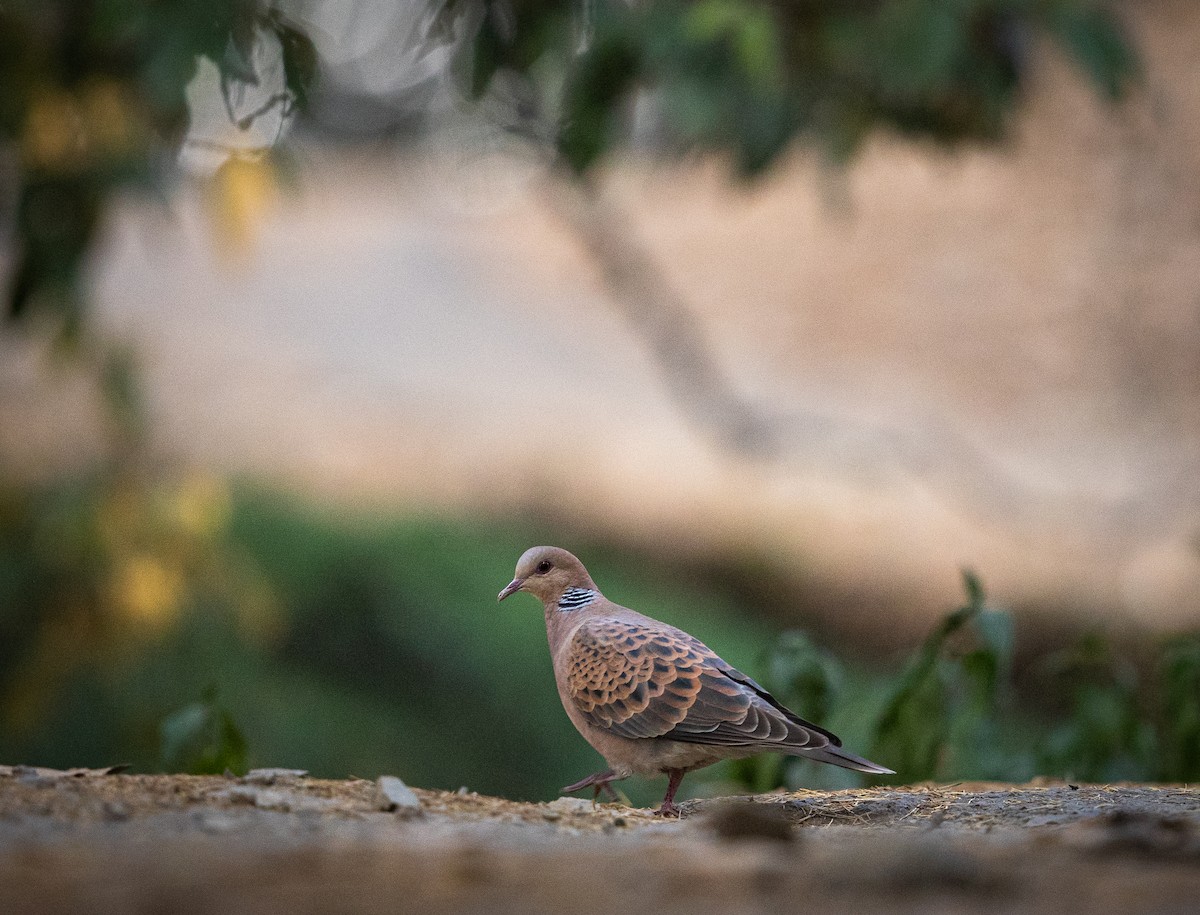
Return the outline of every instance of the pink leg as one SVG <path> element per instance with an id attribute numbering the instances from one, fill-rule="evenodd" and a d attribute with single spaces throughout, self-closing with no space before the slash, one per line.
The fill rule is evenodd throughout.
<path id="1" fill-rule="evenodd" d="M 616 778 L 614 771 L 610 769 L 603 772 L 593 774 L 573 784 L 561 789 L 562 793 L 570 793 L 590 786 L 594 788 L 594 800 L 598 798 L 602 790 L 610 798 L 616 800 L 616 793 L 609 783 Z"/>
<path id="2" fill-rule="evenodd" d="M 680 809 L 673 803 L 675 794 L 686 771 L 682 769 L 667 769 L 669 779 L 667 791 L 661 806 L 656 812 L 656 816 L 667 817 L 679 817 L 681 813 Z"/>

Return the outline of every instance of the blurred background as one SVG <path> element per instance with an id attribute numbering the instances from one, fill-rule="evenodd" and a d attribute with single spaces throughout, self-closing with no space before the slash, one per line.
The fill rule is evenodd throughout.
<path id="1" fill-rule="evenodd" d="M 567 722 L 554 690 L 539 608 L 526 598 L 494 604 L 524 548 L 550 542 L 579 554 L 608 597 L 685 628 L 907 782 L 923 779 L 1200 779 L 1200 184 L 1200 9 L 1186 0 L 1113 5 L 1087 0 L 955 0 L 618 2 L 306 0 L 145 3 L 18 0 L 0 8 L 0 262 L 8 319 L 0 329 L 0 762 L 64 766 L 130 763 L 141 771 L 239 771 L 250 765 L 296 766 L 326 776 L 397 774 L 413 784 L 547 800 L 600 763 Z M 690 790 L 854 785 L 855 775 L 767 758 L 713 769 Z"/>

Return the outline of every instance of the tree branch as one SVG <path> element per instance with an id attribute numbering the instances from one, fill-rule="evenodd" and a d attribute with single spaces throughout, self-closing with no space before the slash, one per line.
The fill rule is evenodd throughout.
<path id="1" fill-rule="evenodd" d="M 841 473 L 872 481 L 894 475 L 930 483 L 983 519 L 1030 528 L 1048 518 L 1091 513 L 1097 521 L 1104 519 L 1102 535 L 1111 536 L 1116 529 L 1133 536 L 1139 514 L 1137 493 L 1116 497 L 1077 485 L 1039 482 L 1014 474 L 957 429 L 932 415 L 898 425 L 864 422 L 811 410 L 773 411 L 743 395 L 720 364 L 695 314 L 631 232 L 631 220 L 614 208 L 588 180 L 566 175 L 554 184 L 553 200 L 556 210 L 583 243 L 611 292 L 610 302 L 646 344 L 660 368 L 667 391 L 689 421 L 710 434 L 720 446 L 740 455 L 779 464 L 827 465 Z"/>

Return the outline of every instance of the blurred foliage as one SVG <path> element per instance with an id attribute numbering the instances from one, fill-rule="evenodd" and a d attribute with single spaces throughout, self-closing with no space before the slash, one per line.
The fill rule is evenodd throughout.
<path id="1" fill-rule="evenodd" d="M 1085 633 L 1074 646 L 1034 658 L 1035 691 L 1021 703 L 1011 678 L 1016 634 L 1008 612 L 987 606 L 978 578 L 965 572 L 966 604 L 944 617 L 896 676 L 851 670 L 800 633 L 785 633 L 770 652 L 764 682 L 783 702 L 837 732 L 851 748 L 870 747 L 869 757 L 897 770 L 892 782 L 975 780 L 1022 781 L 1041 774 L 1088 782 L 1135 781 L 1195 782 L 1200 776 L 1200 634 L 1174 636 L 1159 643 L 1153 663 L 1140 669 L 1098 633 Z M 861 783 L 862 776 L 792 758 L 763 756 L 730 764 L 718 777 L 758 793 L 780 787 L 843 787 Z"/>
<path id="2" fill-rule="evenodd" d="M 192 703 L 168 715 L 161 724 L 162 764 L 165 771 L 195 774 L 221 774 L 228 771 L 240 775 L 246 772 L 247 747 L 245 738 L 228 710 L 217 701 L 216 687 L 209 687 L 200 701 Z"/>
<path id="3" fill-rule="evenodd" d="M 882 127 L 943 142 L 996 139 L 1004 133 L 1027 71 L 1029 46 L 1043 35 L 1068 52 L 1103 94 L 1117 98 L 1135 73 L 1134 54 L 1109 5 L 1098 0 L 767 0 L 662 0 L 633 4 L 612 0 L 594 0 L 577 6 L 557 0 L 491 0 L 474 46 L 472 81 L 478 93 L 503 69 L 528 76 L 544 106 L 559 116 L 559 152 L 579 171 L 630 137 L 632 102 L 641 94 L 661 116 L 668 139 L 680 150 L 703 149 L 729 153 L 745 175 L 762 171 L 794 140 L 818 145 L 839 162 L 851 157 L 871 131 Z M 450 13 L 474 6 L 473 0 L 451 0 Z"/>
<path id="4" fill-rule="evenodd" d="M 1200 634 L 1177 637 L 1168 641 L 1159 662 L 1156 690 L 1161 697 L 1160 719 L 1157 723 L 1159 731 L 1163 736 L 1160 749 L 1160 778 L 1165 781 L 1196 781 L 1200 772 Z"/>
<path id="5" fill-rule="evenodd" d="M 262 110 L 239 113 L 235 104 L 243 87 L 258 83 L 254 52 L 260 41 L 278 42 L 286 85 L 270 103 L 288 110 L 305 100 L 317 66 L 313 43 L 271 4 L 260 0 L 90 0 L 10 0 L 0 5 L 0 216 L 11 210 L 14 259 L 6 295 L 7 313 L 16 319 L 36 310 L 54 315 L 68 338 L 79 331 L 82 314 L 81 267 L 117 191 L 137 187 L 165 193 L 174 177 L 176 156 L 191 119 L 186 92 L 203 58 L 217 66 L 231 120 L 246 128 Z"/>
<path id="6" fill-rule="evenodd" d="M 910 781 L 933 778 L 942 772 L 949 776 L 1001 777 L 1001 773 L 987 771 L 996 751 L 995 735 L 1001 731 L 998 715 L 1011 668 L 1014 645 L 1012 619 L 1006 612 L 985 607 L 983 590 L 975 575 L 966 571 L 964 578 L 967 602 L 946 617 L 929 636 L 891 688 L 875 728 L 872 753 Z"/>
<path id="7" fill-rule="evenodd" d="M 1043 662 L 1043 678 L 1050 686 L 1050 695 L 1068 697 L 1068 714 L 1052 728 L 1043 748 L 1048 761 L 1074 778 L 1090 781 L 1111 781 L 1152 777 L 1158 774 L 1156 737 L 1153 716 L 1147 714 L 1138 670 L 1129 659 L 1117 656 L 1105 639 L 1097 633 L 1087 633 L 1076 646 L 1047 656 Z"/>
<path id="8" fill-rule="evenodd" d="M 230 548 L 226 535 L 232 503 L 226 486 L 208 475 L 192 473 L 173 480 L 146 480 L 131 472 L 102 472 L 90 478 L 34 491 L 0 490 L 0 727 L 9 734 L 35 733 L 65 698 L 86 718 L 94 712 L 104 719 L 104 691 L 131 674 L 143 654 L 160 649 L 164 636 L 177 630 L 184 619 L 199 611 L 218 615 L 250 643 L 270 639 L 282 620 L 266 582 Z M 113 723 L 81 722 L 81 744 L 90 728 L 111 727 Z M 79 686 L 90 678 L 104 682 L 105 688 L 95 693 Z M 150 732 L 166 708 L 138 726 Z M 186 696 L 173 695 L 175 706 L 196 696 L 201 685 Z M 163 698 L 173 697 L 169 682 L 162 684 Z"/>
<path id="9" fill-rule="evenodd" d="M 549 798 L 600 764 L 564 716 L 553 684 L 540 609 L 527 597 L 496 605 L 496 595 L 525 546 L 548 539 L 541 527 L 448 518 L 356 519 L 297 505 L 267 492 L 233 489 L 201 473 L 134 483 L 103 473 L 84 481 L 0 497 L 0 760 L 126 760 L 141 770 L 285 764 L 327 776 L 397 774 L 416 784 L 454 789 L 463 786 L 519 797 Z M 584 545 L 590 565 L 616 599 L 649 607 L 719 645 L 733 661 L 745 664 L 770 631 L 739 614 L 733 603 L 688 582 L 679 587 L 604 545 Z M 244 751 L 221 735 L 226 714 L 245 737 Z M 222 701 L 194 703 L 214 683 Z M 654 789 L 633 787 L 630 796 L 649 801 Z"/>
<path id="10" fill-rule="evenodd" d="M 346 519 L 257 490 L 234 489 L 204 474 L 145 483 L 111 475 L 0 498 L 0 759 L 64 767 L 129 761 L 140 770 L 239 771 L 254 764 L 299 767 L 324 776 L 398 774 L 416 784 L 545 799 L 601 764 L 569 724 L 556 696 L 540 612 L 531 600 L 496 607 L 495 596 L 524 545 L 551 539 L 540 526 L 452 518 Z M 1136 666 L 1097 635 L 1028 662 L 1036 684 L 1021 697 L 1012 681 L 1012 618 L 987 604 L 975 578 L 967 576 L 967 601 L 943 621 L 897 672 L 858 669 L 797 631 L 782 635 L 764 664 L 753 663 L 757 649 L 771 634 L 725 589 L 600 544 L 576 543 L 608 594 L 693 631 L 803 714 L 841 734 L 847 745 L 899 770 L 895 780 L 1026 779 L 1040 773 L 1084 780 L 1200 779 L 1200 635 L 1165 641 L 1148 662 Z M 758 791 L 780 786 L 846 787 L 860 782 L 856 772 L 768 755 L 703 771 L 692 784 L 716 777 Z M 636 802 L 651 801 L 656 788 L 635 782 L 626 789 Z"/>
<path id="11" fill-rule="evenodd" d="M 768 656 L 763 679 L 779 695 L 786 695 L 792 708 L 803 710 L 803 716 L 814 722 L 827 724 L 845 693 L 848 674 L 844 665 L 833 654 L 817 645 L 807 634 L 797 630 L 790 630 L 781 634 Z M 795 758 L 769 754 L 728 763 L 728 778 L 754 792 L 764 792 L 789 783 L 789 769 L 796 764 Z"/>
<path id="12" fill-rule="evenodd" d="M 1069 52 L 1105 95 L 1117 97 L 1136 70 L 1132 49 L 1107 3 L 1095 0 L 659 0 L 631 4 L 618 0 L 441 0 L 412 6 L 420 55 L 448 44 L 458 50 L 465 87 L 481 95 L 502 71 L 520 90 L 516 129 L 550 140 L 571 167 L 582 172 L 607 152 L 632 139 L 633 108 L 652 111 L 656 145 L 671 151 L 713 150 L 730 156 L 745 175 L 761 172 L 792 142 L 817 145 L 839 162 L 849 158 L 873 129 L 885 128 L 946 142 L 1001 137 L 1025 75 L 1028 45 L 1045 35 Z M 306 7 L 283 0 L 10 0 L 0 5 L 0 244 L 13 249 L 5 300 L 9 317 L 50 314 L 68 339 L 81 330 L 85 302 L 80 269 L 118 192 L 136 187 L 165 195 L 178 175 L 178 152 L 190 126 L 189 94 L 204 61 L 217 70 L 229 123 L 246 131 L 266 112 L 279 113 L 282 123 L 308 103 L 319 68 L 317 46 L 287 11 Z M 231 162 L 216 175 L 217 218 L 234 250 L 252 228 L 253 212 L 271 192 L 275 169 L 262 154 L 229 151 Z"/>

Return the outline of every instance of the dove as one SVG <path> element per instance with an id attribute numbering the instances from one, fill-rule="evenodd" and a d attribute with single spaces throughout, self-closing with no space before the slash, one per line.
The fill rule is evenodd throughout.
<path id="1" fill-rule="evenodd" d="M 669 777 L 667 789 L 658 816 L 679 816 L 674 798 L 684 774 L 723 760 L 776 751 L 872 774 L 895 774 L 892 770 L 846 751 L 837 735 L 792 713 L 750 677 L 728 664 L 703 643 L 684 631 L 605 599 L 581 562 L 566 549 L 536 545 L 520 556 L 513 580 L 498 593 L 499 602 L 518 592 L 527 592 L 542 602 L 557 688 L 566 713 L 581 735 L 603 756 L 609 768 L 562 789 L 565 794 L 592 786 L 596 798 L 603 791 L 614 793 L 610 783 L 634 775 Z"/>

